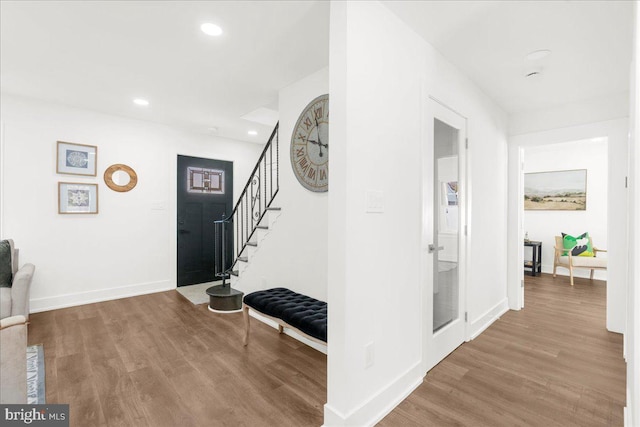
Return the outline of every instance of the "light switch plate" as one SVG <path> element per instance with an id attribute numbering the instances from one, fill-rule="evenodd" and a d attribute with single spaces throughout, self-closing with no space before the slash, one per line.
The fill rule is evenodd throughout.
<path id="1" fill-rule="evenodd" d="M 366 200 L 366 208 L 365 213 L 384 213 L 384 192 L 375 190 L 366 190 L 365 194 Z"/>

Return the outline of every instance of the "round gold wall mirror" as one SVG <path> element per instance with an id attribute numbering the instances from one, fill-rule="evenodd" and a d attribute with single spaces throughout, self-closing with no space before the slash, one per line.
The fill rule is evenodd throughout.
<path id="1" fill-rule="evenodd" d="M 128 192 L 136 186 L 138 178 L 136 172 L 129 166 L 122 164 L 114 164 L 107 168 L 104 174 L 104 180 L 108 187 L 113 190 L 119 192 Z"/>

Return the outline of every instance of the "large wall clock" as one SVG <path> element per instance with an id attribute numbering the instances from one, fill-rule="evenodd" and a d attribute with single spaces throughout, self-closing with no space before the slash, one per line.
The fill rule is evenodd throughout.
<path id="1" fill-rule="evenodd" d="M 302 186 L 314 192 L 326 192 L 328 188 L 328 166 L 329 150 L 328 137 L 329 115 L 329 94 L 324 94 L 311 101 L 301 113 L 293 130 L 290 149 L 291 164 L 295 175 Z"/>

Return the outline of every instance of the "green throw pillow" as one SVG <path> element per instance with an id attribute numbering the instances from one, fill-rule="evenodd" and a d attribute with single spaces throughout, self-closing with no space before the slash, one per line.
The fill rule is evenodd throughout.
<path id="1" fill-rule="evenodd" d="M 13 278 L 12 273 L 12 261 L 11 246 L 7 240 L 2 240 L 0 243 L 0 287 L 11 287 Z"/>
<path id="2" fill-rule="evenodd" d="M 593 257 L 594 255 L 593 248 L 587 231 L 581 235 L 576 237 L 563 233 L 562 232 L 563 240 L 563 246 L 565 250 L 563 253 L 563 257 L 567 255 L 570 249 L 572 256 L 578 256 Z"/>

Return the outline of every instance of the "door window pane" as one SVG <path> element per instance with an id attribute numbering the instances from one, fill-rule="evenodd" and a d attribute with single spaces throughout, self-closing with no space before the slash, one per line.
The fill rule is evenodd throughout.
<path id="1" fill-rule="evenodd" d="M 459 284 L 459 270 L 458 266 L 459 258 L 458 248 L 459 234 L 458 195 L 459 188 L 458 157 L 459 131 L 443 122 L 435 119 L 434 128 L 434 197 L 433 205 L 434 213 L 434 246 L 438 249 L 434 252 L 433 279 L 433 332 L 437 331 L 458 318 Z"/>

